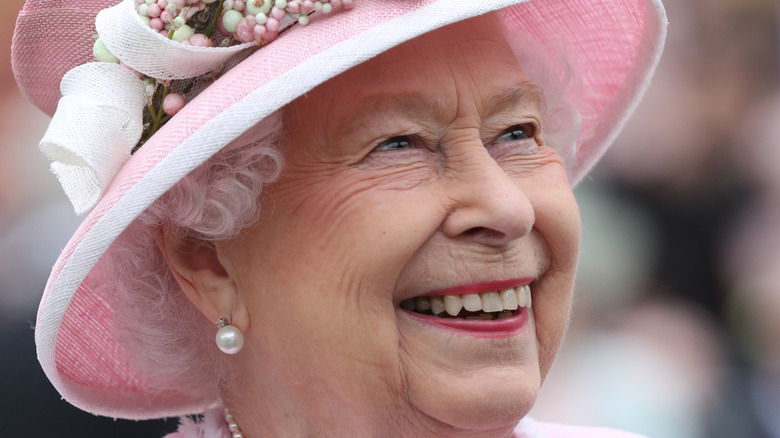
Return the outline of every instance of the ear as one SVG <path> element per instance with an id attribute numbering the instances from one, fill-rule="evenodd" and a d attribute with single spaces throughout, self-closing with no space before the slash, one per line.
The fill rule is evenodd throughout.
<path id="1" fill-rule="evenodd" d="M 181 229 L 159 226 L 152 231 L 157 244 L 165 259 L 174 277 L 190 301 L 214 324 L 221 317 L 229 318 L 231 324 L 244 332 L 249 326 L 249 316 L 248 311 L 236 288 L 235 282 L 221 262 L 218 253 L 218 246 L 213 243 L 185 233 Z"/>

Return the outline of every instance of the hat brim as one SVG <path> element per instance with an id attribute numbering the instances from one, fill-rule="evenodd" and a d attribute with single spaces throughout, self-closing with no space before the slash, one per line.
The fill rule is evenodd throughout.
<path id="1" fill-rule="evenodd" d="M 658 61 L 665 37 L 666 17 L 659 0 L 483 0 L 479 1 L 423 0 L 399 2 L 360 0 L 354 9 L 302 27 L 293 27 L 271 44 L 257 51 L 200 94 L 145 144 L 121 169 L 96 207 L 88 215 L 55 264 L 40 305 L 36 327 L 38 357 L 47 376 L 67 401 L 94 414 L 131 419 L 147 419 L 201 412 L 219 401 L 194 398 L 186 389 L 162 394 L 153 387 L 154 379 L 133 367 L 120 343 L 112 337 L 112 308 L 94 286 L 103 278 L 105 265 L 97 263 L 123 231 L 149 206 L 180 179 L 258 122 L 319 84 L 403 42 L 446 25 L 499 9 L 508 29 L 517 29 L 544 44 L 567 47 L 569 62 L 582 87 L 577 102 L 583 117 L 583 131 L 569 173 L 574 185 L 602 155 L 637 104 Z M 36 69 L 38 77 L 29 79 L 24 92 L 45 111 L 52 113 L 58 95 L 50 89 L 62 74 L 54 70 L 46 78 Z M 85 41 L 80 28 L 71 35 L 70 45 L 89 44 L 88 50 L 68 48 L 69 62 L 89 61 L 92 40 Z M 32 21 L 20 17 L 14 46 L 17 51 Z M 14 65 L 17 76 L 32 73 L 33 67 Z M 108 7 L 110 2 L 90 1 L 91 7 Z M 31 0 L 27 3 L 51 4 L 54 0 Z M 27 15 L 33 16 L 37 9 L 26 6 Z"/>

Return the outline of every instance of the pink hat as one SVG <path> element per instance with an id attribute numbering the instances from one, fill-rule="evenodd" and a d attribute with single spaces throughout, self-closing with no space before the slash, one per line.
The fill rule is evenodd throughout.
<path id="1" fill-rule="evenodd" d="M 314 14 L 308 26 L 293 25 L 271 43 L 254 52 L 198 94 L 131 156 L 130 152 L 140 133 L 131 129 L 112 132 L 102 139 L 129 149 L 117 153 L 121 158 L 99 157 L 114 169 L 107 174 L 89 174 L 98 189 L 82 207 L 91 210 L 56 262 L 42 298 L 36 324 L 37 353 L 45 373 L 65 399 L 84 410 L 101 415 L 133 419 L 153 418 L 202 412 L 216 401 L 197 399 L 183 389 L 172 393 L 158 393 L 151 383 L 155 379 L 133 367 L 122 344 L 112 336 L 113 310 L 95 286 L 111 267 L 97 263 L 127 226 L 174 184 L 252 126 L 296 98 L 329 79 L 401 43 L 448 24 L 497 10 L 508 30 L 516 29 L 552 50 L 564 46 L 573 74 L 581 84 L 576 101 L 584 123 L 568 171 L 573 184 L 581 179 L 605 151 L 641 98 L 659 58 L 665 37 L 666 19 L 660 0 L 490 0 L 468 1 L 438 0 L 355 0 L 355 7 L 326 17 Z M 81 87 L 93 96 L 117 95 L 121 105 L 112 109 L 98 105 L 99 114 L 133 127 L 135 115 L 122 110 L 123 106 L 138 105 L 136 94 L 103 88 L 99 84 L 69 81 L 66 72 L 94 60 L 95 34 L 111 33 L 101 28 L 112 16 L 94 20 L 99 11 L 115 5 L 120 0 L 28 0 L 18 18 L 13 43 L 13 67 L 19 86 L 28 99 L 48 114 L 53 114 L 63 95 Z M 71 151 L 47 151 L 48 132 L 41 148 L 62 165 L 58 173 L 79 172 L 85 160 Z M 218 49 L 197 47 L 188 56 L 194 68 L 212 58 Z M 128 83 L 127 88 L 138 87 L 129 69 L 119 68 L 118 75 Z M 59 137 L 75 135 L 67 125 L 58 132 Z M 125 0 L 116 7 L 135 6 L 136 0 Z M 125 53 L 117 56 L 136 70 L 148 72 L 125 60 Z M 112 52 L 122 49 L 106 41 Z"/>

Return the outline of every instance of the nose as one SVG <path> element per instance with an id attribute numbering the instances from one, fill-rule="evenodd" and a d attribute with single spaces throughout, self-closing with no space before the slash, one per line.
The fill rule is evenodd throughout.
<path id="1" fill-rule="evenodd" d="M 447 237 L 470 239 L 478 243 L 493 247 L 501 247 L 529 233 L 533 227 L 535 218 L 533 206 L 517 181 L 512 179 L 487 151 L 484 147 L 472 149 L 468 156 L 450 169 L 452 173 L 445 184 L 453 206 L 442 225 L 442 230 Z"/>

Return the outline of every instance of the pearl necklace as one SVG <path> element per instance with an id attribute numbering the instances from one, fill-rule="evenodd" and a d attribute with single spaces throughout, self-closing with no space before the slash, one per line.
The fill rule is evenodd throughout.
<path id="1" fill-rule="evenodd" d="M 228 426 L 229 431 L 232 433 L 232 438 L 246 438 L 243 432 L 232 415 L 226 407 L 224 413 L 225 420 Z"/>

